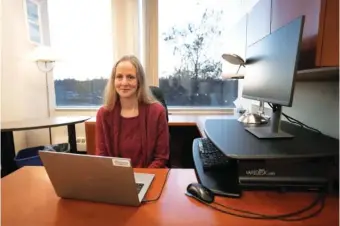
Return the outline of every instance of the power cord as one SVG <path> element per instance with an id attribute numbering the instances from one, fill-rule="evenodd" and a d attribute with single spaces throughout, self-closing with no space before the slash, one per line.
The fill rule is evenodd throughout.
<path id="1" fill-rule="evenodd" d="M 166 183 L 168 179 L 168 177 L 170 173 L 171 169 L 169 169 L 166 175 L 165 180 L 162 186 L 161 190 L 159 194 L 155 199 L 145 200 L 141 201 L 144 203 L 154 202 L 158 200 L 160 199 L 158 198 L 160 198 Z"/>
<path id="2" fill-rule="evenodd" d="M 188 194 L 186 194 L 187 196 L 192 197 L 204 204 L 216 210 L 226 214 L 232 215 L 238 217 L 251 219 L 268 220 L 294 221 L 299 221 L 311 218 L 319 214 L 322 210 L 324 206 L 325 200 L 325 194 L 321 193 L 316 198 L 311 204 L 304 208 L 300 210 L 293 212 L 285 214 L 275 215 L 269 215 L 257 213 L 245 210 L 242 210 L 226 206 L 220 203 L 215 202 L 211 204 L 210 204 L 206 202 Z M 311 209 L 320 203 L 321 204 L 319 208 L 315 211 L 308 215 L 300 217 L 297 217 L 293 218 L 293 217 L 301 214 Z M 226 209 L 234 211 L 234 212 L 227 211 L 223 209 L 216 207 L 219 206 Z M 235 212 L 245 213 L 243 214 L 233 213 Z"/>
<path id="3" fill-rule="evenodd" d="M 299 126 L 303 128 L 305 128 L 320 134 L 323 134 L 319 130 L 309 126 L 294 118 L 282 112 L 281 114 L 286 118 L 289 122 Z M 269 106 L 274 110 L 275 110 L 273 105 L 270 103 L 268 103 Z"/>
<path id="4" fill-rule="evenodd" d="M 194 198 L 200 202 L 216 210 L 226 214 L 232 215 L 238 217 L 252 219 L 272 220 L 291 221 L 299 221 L 311 218 L 318 215 L 322 211 L 324 207 L 325 201 L 325 193 L 320 193 L 312 203 L 306 207 L 294 212 L 284 214 L 276 215 L 269 215 L 252 212 L 247 210 L 243 210 L 230 207 L 217 202 L 211 204 L 203 201 L 194 196 L 190 195 L 186 193 L 187 196 Z M 169 169 L 166 175 L 165 180 L 162 186 L 161 190 L 159 194 L 155 199 L 145 200 L 141 201 L 144 203 L 148 203 L 158 201 L 161 196 L 163 192 L 164 188 L 169 176 L 171 169 Z M 321 204 L 317 210 L 305 216 L 292 218 L 301 214 L 313 208 L 319 204 Z M 230 210 L 235 211 L 230 212 L 217 207 L 218 206 Z M 244 213 L 245 214 L 239 214 L 234 212 Z"/>

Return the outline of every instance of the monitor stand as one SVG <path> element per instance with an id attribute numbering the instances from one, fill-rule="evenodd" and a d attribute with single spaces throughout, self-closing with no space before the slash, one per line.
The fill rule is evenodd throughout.
<path id="1" fill-rule="evenodd" d="M 245 127 L 246 130 L 258 138 L 263 139 L 276 139 L 289 138 L 293 138 L 294 136 L 290 134 L 280 130 L 280 126 L 282 109 L 281 105 L 273 105 L 273 108 L 272 117 L 270 121 L 269 126 L 248 127 Z"/>

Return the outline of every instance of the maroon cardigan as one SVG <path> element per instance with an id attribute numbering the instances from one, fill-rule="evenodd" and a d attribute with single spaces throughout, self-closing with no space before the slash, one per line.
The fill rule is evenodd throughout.
<path id="1" fill-rule="evenodd" d="M 146 132 L 142 134 L 142 159 L 143 157 L 142 165 L 135 167 L 140 168 L 159 168 L 166 167 L 166 164 L 169 158 L 169 133 L 168 124 L 166 118 L 166 112 L 163 106 L 158 103 L 151 104 L 139 104 L 139 115 L 141 130 Z M 121 106 L 118 100 L 112 112 L 102 107 L 98 110 L 96 118 L 96 155 L 118 157 L 118 142 L 115 142 L 119 139 L 120 118 Z"/>

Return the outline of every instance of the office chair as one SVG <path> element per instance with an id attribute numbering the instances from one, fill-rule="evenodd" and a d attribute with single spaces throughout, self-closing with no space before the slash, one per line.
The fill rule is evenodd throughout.
<path id="1" fill-rule="evenodd" d="M 162 91 L 159 87 L 153 86 L 149 86 L 150 90 L 152 94 L 164 107 L 166 111 L 166 113 L 167 123 L 169 120 L 168 115 L 168 111 L 165 99 Z M 168 168 L 171 168 L 171 164 L 170 159 L 171 161 L 171 149 L 170 147 L 169 159 L 167 165 Z M 171 144 L 170 140 L 171 140 L 170 134 L 169 136 L 169 145 Z"/>
<path id="2" fill-rule="evenodd" d="M 158 87 L 154 86 L 149 86 L 150 90 L 152 94 L 164 107 L 166 111 L 166 116 L 168 122 L 168 111 L 166 103 L 164 97 L 162 90 Z"/>

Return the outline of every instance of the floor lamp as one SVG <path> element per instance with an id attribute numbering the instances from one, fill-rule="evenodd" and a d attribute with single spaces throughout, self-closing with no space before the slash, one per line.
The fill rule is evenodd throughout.
<path id="1" fill-rule="evenodd" d="M 268 120 L 265 116 L 264 111 L 264 103 L 265 102 L 261 101 L 260 102 L 258 113 L 254 113 L 246 112 L 237 120 L 241 122 L 242 122 L 246 124 L 263 124 L 268 122 Z M 222 57 L 224 60 L 234 65 L 238 65 L 239 66 L 237 72 L 234 74 L 228 74 L 223 75 L 221 76 L 225 79 L 244 79 L 244 75 L 239 74 L 239 71 L 241 67 L 246 67 L 246 63 L 244 59 L 238 55 L 234 54 L 223 54 Z"/>
<path id="2" fill-rule="evenodd" d="M 47 112 L 49 119 L 51 115 L 50 108 L 50 99 L 48 74 L 53 70 L 55 64 L 56 58 L 55 54 L 54 53 L 50 47 L 46 46 L 38 46 L 34 51 L 33 56 L 37 66 L 39 70 L 45 74 L 46 89 L 47 105 Z M 52 137 L 51 128 L 47 128 L 49 129 L 49 139 L 51 145 L 52 143 Z"/>

